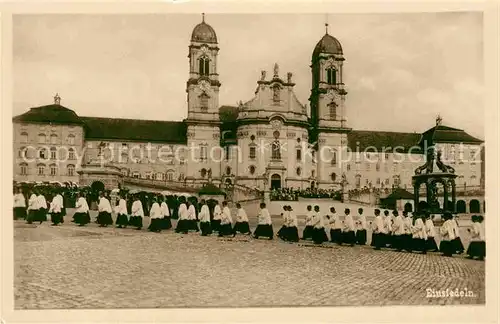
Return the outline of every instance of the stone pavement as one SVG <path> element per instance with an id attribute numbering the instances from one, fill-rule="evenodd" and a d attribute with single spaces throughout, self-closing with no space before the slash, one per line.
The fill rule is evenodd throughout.
<path id="1" fill-rule="evenodd" d="M 217 306 L 233 307 L 280 306 L 391 305 L 468 304 L 481 304 L 485 302 L 485 262 L 469 260 L 462 257 L 445 258 L 437 254 L 422 255 L 389 251 L 375 251 L 368 247 L 339 247 L 328 243 L 323 247 L 315 247 L 308 243 L 290 244 L 278 240 L 255 240 L 243 235 L 233 238 L 202 237 L 194 233 L 183 235 L 171 232 L 153 233 L 131 229 L 99 228 L 94 224 L 84 227 L 76 227 L 66 216 L 66 224 L 53 228 L 47 223 L 31 227 L 15 220 L 15 283 L 15 309 L 126 308 L 210 307 Z M 474 296 L 466 298 L 427 298 L 427 288 L 439 290 L 454 289 L 473 291 Z M 279 229 L 276 219 L 275 232 Z"/>

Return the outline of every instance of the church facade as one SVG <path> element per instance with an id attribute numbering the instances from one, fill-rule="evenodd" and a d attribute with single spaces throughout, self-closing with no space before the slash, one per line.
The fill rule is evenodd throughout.
<path id="1" fill-rule="evenodd" d="M 295 81 L 291 72 L 283 74 L 276 63 L 271 74 L 262 71 L 253 98 L 236 106 L 219 106 L 219 90 L 222 85 L 217 72 L 219 47 L 216 32 L 204 20 L 193 29 L 189 51 L 189 77 L 186 84 L 187 100 L 187 118 L 182 121 L 139 120 L 80 116 L 74 111 L 61 105 L 61 99 L 57 94 L 53 104 L 34 108 L 14 118 L 14 181 L 71 182 L 86 186 L 100 180 L 110 189 L 128 179 L 144 179 L 157 184 L 174 184 L 195 187 L 209 182 L 261 191 L 279 187 L 336 189 L 410 187 L 414 170 L 425 162 L 420 145 L 423 139 L 428 139 L 442 151 L 447 163 L 453 165 L 458 175 L 457 185 L 480 186 L 484 177 L 484 168 L 481 159 L 482 141 L 459 129 L 445 126 L 438 119 L 435 125 L 423 134 L 356 130 L 350 128 L 346 120 L 347 98 L 343 77 L 345 59 L 340 41 L 326 32 L 314 48 L 311 61 L 311 75 L 310 114 L 294 93 Z"/>

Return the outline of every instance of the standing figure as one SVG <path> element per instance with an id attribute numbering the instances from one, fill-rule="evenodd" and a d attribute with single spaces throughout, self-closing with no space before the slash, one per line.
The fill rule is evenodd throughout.
<path id="1" fill-rule="evenodd" d="M 467 230 L 471 235 L 471 241 L 467 250 L 467 259 L 474 259 L 476 256 L 478 260 L 484 260 L 485 254 L 485 235 L 484 228 L 482 225 L 482 216 L 474 215 L 471 217 L 472 221 L 472 227 Z"/>
<path id="2" fill-rule="evenodd" d="M 453 217 L 450 212 L 446 212 L 443 216 L 444 222 L 440 229 L 441 236 L 441 240 L 439 248 L 440 251 L 444 256 L 451 257 L 456 251 L 453 241 L 455 238 L 455 232 L 453 222 L 454 222 Z"/>
<path id="3" fill-rule="evenodd" d="M 272 220 L 268 210 L 265 203 L 261 203 L 260 205 L 260 209 L 261 209 L 258 216 L 258 224 L 256 229 L 254 232 L 254 238 L 258 239 L 260 237 L 266 237 L 270 240 L 272 240 L 274 235 L 274 233 L 272 225 Z"/>
<path id="4" fill-rule="evenodd" d="M 131 208 L 131 215 L 129 225 L 135 227 L 136 229 L 137 230 L 141 230 L 143 226 L 143 222 L 144 212 L 142 202 L 139 198 L 139 194 L 138 196 L 137 194 L 133 196 L 133 202 Z"/>
<path id="5" fill-rule="evenodd" d="M 330 230 L 330 241 L 339 245 L 343 244 L 342 243 L 342 232 L 343 224 L 336 213 L 335 207 L 331 207 L 330 210 L 329 220 Z"/>
<path id="6" fill-rule="evenodd" d="M 37 220 L 38 214 L 38 209 L 39 209 L 37 196 L 35 191 L 32 191 L 32 192 L 28 201 L 28 205 L 27 212 L 28 214 L 26 219 L 28 224 L 32 224 L 32 222 Z"/>
<path id="7" fill-rule="evenodd" d="M 199 230 L 197 222 L 196 209 L 193 202 L 188 202 L 188 227 L 189 225 L 188 229 L 194 231 L 199 232 Z"/>
<path id="8" fill-rule="evenodd" d="M 374 213 L 375 215 L 375 219 L 373 223 L 372 242 L 375 250 L 380 250 L 381 248 L 386 246 L 387 231 L 387 227 L 385 225 L 385 221 L 384 216 L 382 216 L 380 211 L 379 209 L 375 209 Z"/>
<path id="9" fill-rule="evenodd" d="M 157 201 L 157 197 L 153 197 L 152 200 L 153 202 L 149 213 L 151 222 L 148 228 L 149 231 L 157 233 L 161 232 L 162 228 L 163 215 L 162 214 L 160 206 Z"/>
<path id="10" fill-rule="evenodd" d="M 455 238 L 453 241 L 453 242 L 455 249 L 455 253 L 460 254 L 464 253 L 465 249 L 461 240 L 460 235 L 458 221 L 458 216 L 453 217 L 452 215 L 452 223 L 455 234 Z"/>
<path id="11" fill-rule="evenodd" d="M 410 217 L 408 217 L 408 213 L 407 211 L 403 211 L 403 216 L 404 232 L 403 239 L 404 249 L 409 252 L 412 252 L 412 236 L 413 219 Z"/>
<path id="12" fill-rule="evenodd" d="M 399 213 L 395 210 L 394 209 L 393 214 L 395 216 L 393 226 L 392 225 L 393 236 L 392 243 L 393 241 L 393 246 L 399 253 L 405 247 L 404 240 L 405 236 L 404 225 L 403 217 L 399 215 Z"/>
<path id="13" fill-rule="evenodd" d="M 172 227 L 171 219 L 170 215 L 170 210 L 165 198 L 164 197 L 160 197 L 159 203 L 160 201 L 160 206 L 162 217 L 162 229 L 165 230 L 171 229 Z"/>
<path id="14" fill-rule="evenodd" d="M 367 223 L 366 218 L 363 214 L 363 209 L 359 207 L 358 211 L 359 217 L 358 215 L 358 220 L 356 223 L 356 243 L 359 245 L 365 245 L 367 240 Z"/>
<path id="15" fill-rule="evenodd" d="M 185 203 L 185 201 L 184 197 L 179 197 L 180 205 L 178 211 L 178 216 L 179 216 L 177 224 L 175 231 L 178 233 L 188 234 L 189 228 L 189 218 L 188 209 Z"/>
<path id="16" fill-rule="evenodd" d="M 227 201 L 223 201 L 222 205 L 223 207 L 222 212 L 221 225 L 219 231 L 219 237 L 224 237 L 222 236 L 234 234 L 232 228 L 232 219 L 231 212 L 228 206 Z"/>
<path id="17" fill-rule="evenodd" d="M 233 229 L 233 238 L 238 232 L 240 233 L 250 235 L 251 233 L 249 225 L 248 218 L 246 212 L 242 207 L 240 203 L 236 203 L 237 213 L 237 217 L 236 222 Z"/>
<path id="18" fill-rule="evenodd" d="M 74 215 L 73 218 L 74 222 L 79 226 L 83 226 L 89 223 L 90 223 L 91 220 L 89 212 L 89 207 L 83 193 L 79 192 L 77 194 L 77 200 L 75 206 L 76 210 Z"/>
<path id="19" fill-rule="evenodd" d="M 14 220 L 19 219 L 25 219 L 27 218 L 26 207 L 26 200 L 23 194 L 22 189 L 21 187 L 17 188 L 17 193 L 14 194 L 13 213 Z"/>
<path id="20" fill-rule="evenodd" d="M 111 205 L 108 199 L 105 197 L 103 192 L 100 192 L 100 197 L 99 201 L 98 210 L 97 222 L 99 225 L 99 227 L 106 227 L 113 224 L 112 215 L 111 217 L 112 210 Z"/>
<path id="21" fill-rule="evenodd" d="M 343 243 L 349 244 L 354 247 L 356 238 L 355 235 L 355 228 L 354 221 L 352 217 L 352 215 L 350 215 L 350 209 L 346 208 L 345 211 L 345 215 L 343 231 L 342 235 L 343 237 Z"/>
<path id="22" fill-rule="evenodd" d="M 415 223 L 412 228 L 413 237 L 412 242 L 412 251 L 419 251 L 423 253 L 421 254 L 426 254 L 427 249 L 426 248 L 427 230 L 426 230 L 424 222 L 425 216 L 423 215 L 416 214 L 417 218 L 415 219 Z"/>
<path id="23" fill-rule="evenodd" d="M 313 223 L 314 213 L 312 210 L 312 206 L 308 204 L 307 209 L 305 221 L 305 227 L 303 231 L 303 232 L 302 240 L 305 240 L 312 239 L 312 235 L 314 227 L 313 228 Z"/>
<path id="24" fill-rule="evenodd" d="M 283 240 L 286 240 L 286 235 L 288 224 L 288 214 L 289 214 L 287 205 L 284 205 L 283 207 L 283 211 L 281 214 L 283 222 L 282 227 L 278 230 L 277 235 L 277 236 Z"/>
<path id="25" fill-rule="evenodd" d="M 208 206 L 205 201 L 206 200 L 201 200 L 201 209 L 199 214 L 200 224 L 201 236 L 206 236 L 211 234 L 212 232 L 210 218 L 210 211 Z"/>
<path id="26" fill-rule="evenodd" d="M 427 233 L 426 247 L 427 251 L 432 252 L 437 252 L 439 251 L 436 243 L 435 238 L 436 233 L 433 220 L 428 212 L 426 212 L 425 215 L 425 226 Z"/>
<path id="27" fill-rule="evenodd" d="M 388 210 L 384 210 L 384 219 L 385 235 L 384 241 L 385 247 L 393 248 L 393 231 L 392 229 L 393 221 L 391 216 L 389 216 L 389 212 Z"/>
<path id="28" fill-rule="evenodd" d="M 222 215 L 222 212 L 218 201 L 215 201 L 215 204 L 213 214 L 213 218 L 211 222 L 212 231 L 217 232 L 218 232 L 220 227 Z"/>
<path id="29" fill-rule="evenodd" d="M 126 228 L 129 223 L 129 214 L 127 208 L 127 204 L 123 193 L 122 193 L 119 200 L 118 204 L 115 208 L 115 212 L 117 216 L 116 220 L 116 224 L 118 228 Z"/>
<path id="30" fill-rule="evenodd" d="M 63 199 L 61 195 L 59 194 L 57 190 L 55 192 L 57 193 L 53 198 L 50 204 L 49 213 L 51 216 L 52 226 L 56 226 L 60 223 L 62 222 L 62 217 Z"/>
<path id="31" fill-rule="evenodd" d="M 328 241 L 328 239 L 324 226 L 324 221 L 323 217 L 320 213 L 320 207 L 316 205 L 314 208 L 315 214 L 314 212 L 313 225 L 313 233 L 312 237 L 315 244 L 321 244 L 324 242 Z"/>
<path id="32" fill-rule="evenodd" d="M 287 209 L 288 213 L 288 219 L 286 236 L 285 237 L 287 241 L 292 242 L 298 242 L 299 240 L 298 227 L 298 222 L 297 217 L 293 211 L 292 207 L 290 206 L 289 205 Z"/>
<path id="33" fill-rule="evenodd" d="M 40 222 L 40 225 L 43 221 L 47 221 L 47 202 L 45 196 L 40 192 L 37 197 L 37 200 L 38 212 L 35 220 Z"/>

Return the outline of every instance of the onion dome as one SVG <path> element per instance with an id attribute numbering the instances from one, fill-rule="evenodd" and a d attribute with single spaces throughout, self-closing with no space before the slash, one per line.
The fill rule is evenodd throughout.
<path id="1" fill-rule="evenodd" d="M 193 30 L 191 40 L 191 42 L 208 43 L 217 43 L 217 38 L 216 34 L 214 30 L 210 25 L 206 24 L 204 18 L 204 13 L 202 16 L 202 22 L 196 26 Z"/>
<path id="2" fill-rule="evenodd" d="M 328 34 L 328 30 L 327 29 L 325 34 L 315 47 L 313 53 L 313 59 L 318 57 L 320 53 L 333 54 L 343 55 L 342 47 L 339 41 L 334 37 Z M 325 27 L 328 27 L 327 23 Z"/>

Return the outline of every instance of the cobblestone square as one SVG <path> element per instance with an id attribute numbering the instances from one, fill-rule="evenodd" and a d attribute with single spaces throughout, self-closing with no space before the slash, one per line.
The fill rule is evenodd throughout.
<path id="1" fill-rule="evenodd" d="M 322 247 L 315 247 L 310 243 L 289 244 L 278 240 L 256 240 L 243 235 L 233 238 L 201 237 L 195 233 L 184 235 L 171 232 L 153 233 L 131 229 L 99 228 L 94 224 L 84 227 L 76 227 L 68 217 L 62 226 L 54 227 L 47 223 L 36 226 L 25 225 L 22 221 L 15 221 L 15 309 L 121 308 L 217 307 L 300 306 L 413 305 L 446 304 L 483 304 L 485 300 L 485 262 L 469 260 L 462 257 L 445 258 L 437 254 L 422 255 L 389 251 L 375 251 L 368 247 L 349 247 L 326 244 Z M 445 290 L 466 289 L 473 292 L 474 297 L 458 298 L 427 298 L 427 289 Z M 275 232 L 279 227 L 279 220 L 275 220 Z M 251 227 L 256 224 L 252 218 Z"/>

